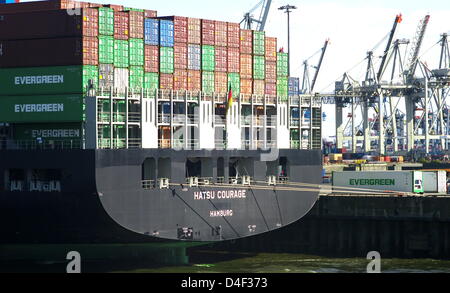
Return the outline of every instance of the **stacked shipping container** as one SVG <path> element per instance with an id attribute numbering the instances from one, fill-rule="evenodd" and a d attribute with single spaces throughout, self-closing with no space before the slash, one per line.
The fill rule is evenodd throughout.
<path id="1" fill-rule="evenodd" d="M 56 94 L 80 94 L 80 100 L 88 87 L 146 89 L 167 89 L 226 93 L 230 85 L 235 97 L 240 93 L 287 97 L 288 92 L 287 53 L 277 53 L 277 39 L 266 37 L 264 33 L 240 29 L 239 24 L 174 16 L 156 18 L 156 12 L 123 7 L 118 5 L 80 4 L 70 1 L 52 1 L 1 5 L 0 38 L 3 53 L 0 57 L 0 69 L 1 79 L 0 86 L 1 94 L 7 95 Z M 7 72 L 12 72 L 24 78 L 24 86 L 16 91 Z M 69 15 L 65 9 L 70 3 L 83 7 L 81 15 Z M 58 80 L 57 76 L 63 76 L 64 81 Z M 40 78 L 39 83 L 35 81 L 31 78 Z M 48 86 L 43 86 L 42 78 Z M 79 123 L 84 118 L 81 114 Z"/>

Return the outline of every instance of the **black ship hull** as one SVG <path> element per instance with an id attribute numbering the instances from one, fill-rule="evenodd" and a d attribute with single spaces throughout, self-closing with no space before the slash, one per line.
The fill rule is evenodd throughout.
<path id="1" fill-rule="evenodd" d="M 318 191 L 287 191 L 264 183 L 267 177 L 266 163 L 262 160 L 260 151 L 186 151 L 164 150 L 98 150 L 0 151 L 0 173 L 5 179 L 0 181 L 0 244 L 83 244 L 173 242 L 179 241 L 196 242 L 206 242 L 236 239 L 273 231 L 297 221 L 309 212 L 318 199 Z M 229 168 L 241 159 L 246 160 L 245 167 L 255 182 L 250 186 L 226 184 L 220 185 L 215 184 L 190 187 L 186 182 L 186 158 L 196 158 L 200 161 L 208 161 L 213 183 L 220 175 L 226 183 L 232 178 Z M 315 184 L 319 184 L 322 170 L 320 151 L 280 150 L 279 156 L 288 162 L 289 181 Z M 61 189 L 53 192 L 26 190 L 30 179 L 36 170 L 57 170 Z M 24 188 L 13 191 L 10 185 L 13 173 L 25 174 Z M 161 178 L 162 169 L 171 181 L 169 188 L 159 188 L 157 178 Z M 153 161 L 145 171 L 143 165 L 148 158 Z M 144 179 L 153 179 L 147 186 L 143 188 Z"/>

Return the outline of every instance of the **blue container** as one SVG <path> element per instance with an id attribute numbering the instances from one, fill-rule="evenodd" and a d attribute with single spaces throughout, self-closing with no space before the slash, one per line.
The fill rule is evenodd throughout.
<path id="1" fill-rule="evenodd" d="M 288 94 L 290 96 L 298 95 L 300 90 L 299 87 L 299 78 L 291 77 L 289 77 Z"/>
<path id="2" fill-rule="evenodd" d="M 304 118 L 306 119 L 310 119 L 311 117 L 311 111 L 310 110 L 306 110 L 304 113 Z"/>
<path id="3" fill-rule="evenodd" d="M 7 4 L 12 3 L 16 3 L 16 0 L 0 0 L 0 4 L 5 4 L 6 3 Z"/>
<path id="4" fill-rule="evenodd" d="M 145 44 L 148 45 L 155 45 L 155 46 L 159 45 L 159 21 L 156 19 L 145 19 Z"/>
<path id="5" fill-rule="evenodd" d="M 174 25 L 173 21 L 165 20 L 160 20 L 160 46 L 165 47 L 174 47 Z"/>

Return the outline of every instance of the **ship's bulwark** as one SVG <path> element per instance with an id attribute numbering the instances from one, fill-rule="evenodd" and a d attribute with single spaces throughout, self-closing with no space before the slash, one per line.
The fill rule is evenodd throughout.
<path id="1" fill-rule="evenodd" d="M 180 183 L 186 183 L 186 158 L 209 159 L 212 163 L 222 159 L 226 162 L 240 158 L 254 158 L 253 169 L 249 171 L 257 181 L 266 181 L 266 171 L 262 166 L 260 151 L 191 151 L 157 150 L 82 150 L 78 151 L 2 151 L 0 158 L 0 173 L 5 174 L 8 169 L 62 169 L 61 180 L 62 192 L 8 192 L 5 180 L 0 181 L 0 223 L 2 231 L 0 243 L 47 244 L 80 243 L 86 244 L 107 243 L 141 243 L 165 241 L 220 241 L 240 238 L 275 230 L 301 219 L 314 205 L 318 197 L 318 192 L 296 192 L 253 189 L 239 185 L 235 188 L 206 186 L 190 188 Z M 289 174 L 291 182 L 320 183 L 321 169 L 321 156 L 319 151 L 281 150 L 279 156 L 289 160 Z M 170 176 L 172 184 L 169 189 L 142 189 L 142 163 L 150 157 L 156 162 L 155 168 L 168 168 L 157 164 L 170 164 Z M 217 165 L 213 163 L 211 177 L 217 176 Z"/>

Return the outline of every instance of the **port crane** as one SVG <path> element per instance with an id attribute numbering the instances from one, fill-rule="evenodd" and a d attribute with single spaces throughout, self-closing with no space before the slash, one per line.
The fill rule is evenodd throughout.
<path id="1" fill-rule="evenodd" d="M 247 29 L 251 29 L 253 28 L 253 24 L 256 23 L 256 30 L 259 31 L 264 31 L 268 16 L 272 2 L 272 0 L 260 0 L 252 9 L 246 13 L 245 14 L 243 19 L 240 23 L 240 24 L 245 26 L 243 27 Z M 258 19 L 255 19 L 253 13 L 258 9 L 260 9 L 260 14 Z"/>
<path id="2" fill-rule="evenodd" d="M 438 70 L 430 70 L 420 57 L 420 52 L 431 15 L 427 15 L 420 20 L 412 42 L 407 39 L 394 39 L 396 29 L 402 19 L 402 15 L 397 15 L 379 66 L 375 68 L 375 56 L 373 51 L 369 51 L 367 55 L 367 66 L 365 78 L 361 83 L 346 74 L 342 80 L 337 82 L 335 90 L 337 144 L 338 148 L 342 147 L 345 140 L 353 151 L 357 151 L 357 144 L 362 145 L 361 152 L 375 151 L 381 154 L 390 153 L 403 153 L 417 149 L 422 149 L 427 154 L 433 145 L 442 150 L 447 150 L 450 136 L 449 110 L 446 101 L 449 95 L 449 80 L 450 70 L 448 66 L 449 55 L 447 34 L 443 34 L 440 43 L 442 47 Z M 402 59 L 401 47 L 411 43 L 411 47 L 406 64 Z M 355 118 L 357 109 L 361 111 L 361 124 L 357 126 Z M 343 119 L 343 109 L 349 107 L 347 121 Z M 385 75 L 390 65 L 392 70 L 386 80 Z M 372 118 L 368 113 L 373 113 Z"/>
<path id="3" fill-rule="evenodd" d="M 303 62 L 304 67 L 302 83 L 301 92 L 303 94 L 310 94 L 314 92 L 315 87 L 320 70 L 322 66 L 326 51 L 330 42 L 329 38 L 325 42 L 324 46 L 318 51 L 310 57 Z M 309 60 L 316 56 L 320 51 L 320 57 L 317 66 L 310 66 L 309 64 Z M 312 81 L 310 79 L 310 75 L 309 71 L 310 67 L 313 67 L 315 71 Z"/>

